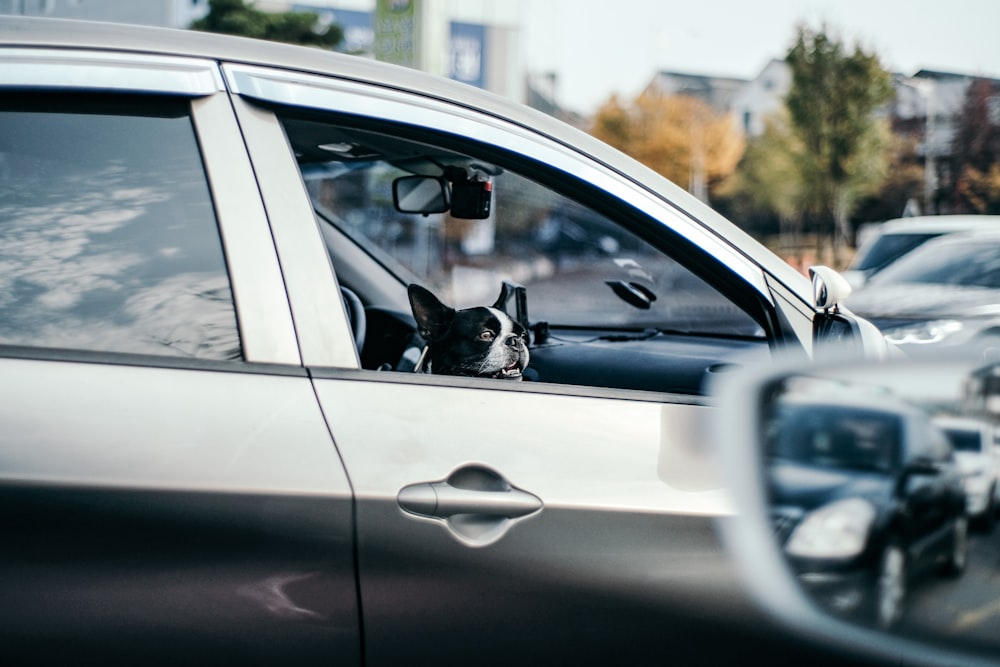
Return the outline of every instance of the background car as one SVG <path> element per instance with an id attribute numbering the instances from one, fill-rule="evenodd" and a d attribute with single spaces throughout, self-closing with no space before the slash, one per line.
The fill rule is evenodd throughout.
<path id="1" fill-rule="evenodd" d="M 620 153 L 557 120 L 469 87 L 402 68 L 320 50 L 208 34 L 6 17 L 0 24 L 0 449 L 0 664 L 452 664 L 722 663 L 754 653 L 788 665 L 839 659 L 767 628 L 718 541 L 717 522 L 735 512 L 701 424 L 715 418 L 706 380 L 740 365 L 769 364 L 781 351 L 809 358 L 828 334 L 876 357 L 885 350 L 872 325 L 815 301 L 808 280 L 703 203 Z M 414 373 L 406 355 L 421 346 L 407 298 L 407 284 L 421 282 L 454 306 L 492 304 L 503 281 L 522 284 L 510 308 L 531 327 L 531 382 Z M 414 177 L 450 193 L 447 210 L 400 206 L 392 185 Z M 570 216 L 585 240 L 542 251 L 532 239 L 547 214 Z"/>
<path id="2" fill-rule="evenodd" d="M 842 273 L 854 289 L 862 287 L 869 278 L 926 241 L 953 233 L 981 229 L 997 229 L 1000 225 L 1000 216 L 978 215 L 943 215 L 939 216 L 919 216 L 889 220 L 869 228 L 850 263 Z"/>
<path id="3" fill-rule="evenodd" d="M 921 355 L 959 350 L 974 354 L 993 354 L 1000 345 L 1000 231 L 985 230 L 953 234 L 926 242 L 871 278 L 864 288 L 853 293 L 846 301 L 850 309 L 874 323 L 890 341 L 910 355 Z"/>
<path id="4" fill-rule="evenodd" d="M 995 504 L 996 484 L 994 473 L 996 465 L 994 446 L 994 426 L 987 421 L 974 418 L 946 417 L 936 417 L 935 424 L 942 429 L 952 442 L 959 468 L 962 474 L 967 500 L 967 511 L 971 518 L 987 531 L 992 530 L 995 520 L 996 508 Z"/>
<path id="5" fill-rule="evenodd" d="M 776 535 L 793 571 L 810 594 L 825 608 L 839 616 L 852 617 L 886 630 L 895 626 L 903 616 L 909 590 L 921 574 L 938 567 L 956 576 L 964 571 L 967 557 L 967 514 L 963 480 L 948 438 L 935 426 L 925 412 L 893 398 L 868 392 L 862 387 L 831 387 L 805 380 L 792 385 L 772 408 L 765 430 L 769 433 L 765 446 L 769 494 Z"/>

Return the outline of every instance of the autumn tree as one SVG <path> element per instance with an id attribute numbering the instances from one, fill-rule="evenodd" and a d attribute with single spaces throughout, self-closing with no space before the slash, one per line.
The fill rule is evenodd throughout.
<path id="1" fill-rule="evenodd" d="M 647 91 L 641 94 L 627 107 L 614 95 L 596 113 L 591 132 L 594 136 L 619 149 L 676 183 L 686 187 L 697 195 L 707 199 L 708 187 L 718 182 L 733 171 L 743 152 L 744 140 L 729 115 L 716 113 L 708 104 L 699 99 L 683 95 L 668 96 Z"/>
<path id="2" fill-rule="evenodd" d="M 317 13 L 290 11 L 282 12 L 265 12 L 257 9 L 242 0 L 209 0 L 209 11 L 203 18 L 193 22 L 189 28 L 196 30 L 229 34 L 281 42 L 330 48 L 336 47 L 343 39 L 343 30 L 335 24 L 324 25 L 320 22 Z"/>
<path id="3" fill-rule="evenodd" d="M 1000 213 L 1000 122 L 992 108 L 1000 92 L 992 81 L 985 79 L 976 79 L 969 86 L 959 115 L 952 147 L 955 162 L 954 167 L 958 175 L 956 188 L 959 208 L 973 212 L 995 214 Z"/>
<path id="4" fill-rule="evenodd" d="M 885 150 L 888 134 L 886 123 L 877 119 L 874 112 L 893 97 L 891 76 L 881 65 L 877 56 L 856 45 L 851 53 L 840 40 L 829 36 L 825 30 L 814 31 L 800 26 L 796 40 L 785 60 L 792 70 L 792 84 L 786 100 L 791 127 L 805 148 L 800 165 L 800 173 L 810 197 L 809 206 L 827 230 L 821 236 L 832 237 L 835 262 L 840 262 L 845 241 L 850 238 L 849 217 L 860 197 L 878 187 L 880 178 L 885 170 Z"/>

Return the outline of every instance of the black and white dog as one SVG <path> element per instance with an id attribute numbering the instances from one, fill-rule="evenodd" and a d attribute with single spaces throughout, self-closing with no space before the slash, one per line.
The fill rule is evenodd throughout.
<path id="1" fill-rule="evenodd" d="M 443 303 L 432 293 L 419 285 L 411 284 L 408 289 L 409 300 L 419 333 L 428 345 L 423 356 L 426 360 L 426 371 L 435 374 L 520 380 L 529 360 L 526 329 L 504 311 L 504 291 L 494 305 L 457 310 Z"/>

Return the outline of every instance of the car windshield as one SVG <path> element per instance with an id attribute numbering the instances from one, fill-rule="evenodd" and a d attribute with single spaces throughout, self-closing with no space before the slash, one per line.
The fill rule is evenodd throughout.
<path id="1" fill-rule="evenodd" d="M 932 284 L 995 288 L 1000 288 L 1000 244 L 995 236 L 985 237 L 970 236 L 959 239 L 952 237 L 925 244 L 906 255 L 873 277 L 870 284 L 883 286 L 898 284 Z"/>
<path id="2" fill-rule="evenodd" d="M 826 468 L 888 472 L 894 468 L 899 456 L 903 429 L 901 416 L 890 412 L 853 407 L 807 404 L 793 405 L 785 404 L 780 409 L 767 441 L 767 451 L 770 458 Z"/>
<path id="3" fill-rule="evenodd" d="M 979 452 L 983 450 L 983 444 L 981 435 L 977 430 L 959 429 L 950 428 L 944 430 L 956 451 Z"/>
<path id="4" fill-rule="evenodd" d="M 938 233 L 889 233 L 878 236 L 870 246 L 861 248 L 855 258 L 850 268 L 863 271 L 872 271 L 882 269 L 900 257 L 931 239 L 941 235 Z"/>

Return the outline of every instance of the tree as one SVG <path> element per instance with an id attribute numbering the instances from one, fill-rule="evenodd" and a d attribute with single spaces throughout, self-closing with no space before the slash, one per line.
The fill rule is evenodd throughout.
<path id="1" fill-rule="evenodd" d="M 591 133 L 598 138 L 619 149 L 678 184 L 685 185 L 697 195 L 707 199 L 707 187 L 714 184 L 734 171 L 744 149 L 744 141 L 729 115 L 715 113 L 708 104 L 699 99 L 683 95 L 666 96 L 645 91 L 637 97 L 629 107 L 624 107 L 614 95 L 596 113 Z"/>
<path id="2" fill-rule="evenodd" d="M 976 79 L 969 86 L 959 115 L 953 143 L 954 167 L 958 175 L 956 187 L 957 204 L 961 210 L 969 210 L 979 213 L 1000 213 L 1000 122 L 992 108 L 998 98 L 998 92 L 993 82 L 985 79 Z"/>
<path id="3" fill-rule="evenodd" d="M 740 209 L 740 218 L 745 222 L 757 218 L 773 221 L 766 233 L 779 232 L 784 254 L 799 250 L 799 235 L 802 230 L 803 214 L 806 203 L 806 188 L 798 167 L 804 156 L 805 149 L 798 137 L 791 132 L 786 113 L 779 113 L 765 120 L 764 133 L 750 140 L 742 159 L 733 174 L 720 186 L 719 193 L 726 198 L 729 207 Z M 772 227 L 775 218 L 779 224 L 776 230 Z"/>
<path id="4" fill-rule="evenodd" d="M 322 25 L 317 14 L 308 12 L 264 12 L 246 4 L 245 0 L 209 0 L 209 12 L 203 18 L 193 22 L 189 28 L 196 30 L 229 34 L 281 42 L 330 48 L 336 47 L 343 39 L 343 30 L 335 24 Z"/>
<path id="5" fill-rule="evenodd" d="M 924 187 L 925 175 L 915 139 L 893 131 L 886 153 L 886 174 L 878 190 L 860 199 L 852 217 L 852 224 L 856 225 L 866 221 L 882 221 L 903 216 L 910 202 L 915 199 L 914 193 L 921 192 Z"/>
<path id="6" fill-rule="evenodd" d="M 825 29 L 814 32 L 805 27 L 799 27 L 797 38 L 786 59 L 792 71 L 792 84 L 786 100 L 791 127 L 806 148 L 799 168 L 810 195 L 810 206 L 832 238 L 835 261 L 840 263 L 844 242 L 850 238 L 849 217 L 859 198 L 880 185 L 876 180 L 885 171 L 884 152 L 888 135 L 886 124 L 876 119 L 874 112 L 893 96 L 891 76 L 881 65 L 876 55 L 868 53 L 857 46 L 848 54 L 842 42 L 827 35 Z"/>

